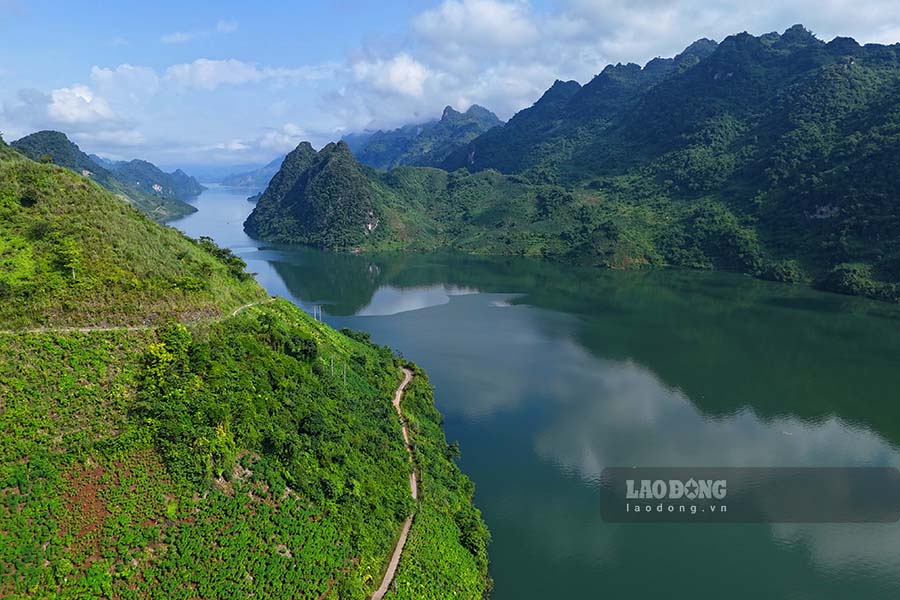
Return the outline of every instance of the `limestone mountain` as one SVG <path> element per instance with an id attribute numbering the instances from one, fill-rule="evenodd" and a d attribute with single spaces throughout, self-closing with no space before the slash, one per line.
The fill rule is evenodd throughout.
<path id="1" fill-rule="evenodd" d="M 349 248 L 365 244 L 381 233 L 381 213 L 376 204 L 368 173 L 356 160 L 345 142 L 328 144 L 318 153 L 307 143 L 303 143 L 286 157 L 280 170 L 260 198 L 253 212 L 244 224 L 248 235 L 272 241 L 306 244 L 326 248 Z"/>

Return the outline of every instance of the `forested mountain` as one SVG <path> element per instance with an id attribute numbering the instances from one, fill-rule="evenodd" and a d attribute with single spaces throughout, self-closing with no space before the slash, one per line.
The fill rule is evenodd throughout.
<path id="1" fill-rule="evenodd" d="M 110 170 L 120 181 L 151 195 L 174 200 L 187 200 L 197 196 L 206 189 L 194 178 L 188 175 L 179 169 L 171 173 L 165 173 L 153 164 L 146 161 L 136 159 L 131 161 L 119 161 L 115 162 L 105 161 L 97 164 Z"/>
<path id="2" fill-rule="evenodd" d="M 402 169 L 386 175 L 368 174 L 376 211 L 387 214 L 375 232 L 359 242 L 363 247 L 450 246 L 475 252 L 528 254 L 614 267 L 665 265 L 728 269 L 784 281 L 810 281 L 833 290 L 896 301 L 900 294 L 900 46 L 865 45 L 843 37 L 824 43 L 799 25 L 779 34 L 730 36 L 719 44 L 701 39 L 673 59 L 656 59 L 645 65 L 609 65 L 587 85 L 557 81 L 531 108 L 521 111 L 505 125 L 491 129 L 445 159 L 442 172 Z M 462 167 L 473 173 L 447 173 Z"/>
<path id="3" fill-rule="evenodd" d="M 482 598 L 488 586 L 485 524 L 472 504 L 473 486 L 453 462 L 454 452 L 444 438 L 426 375 L 358 332 L 333 330 L 284 300 L 271 300 L 244 269 L 244 262 L 209 239 L 191 240 L 172 228 L 160 226 L 86 177 L 55 165 L 32 162 L 0 141 L 0 427 L 5 432 L 0 449 L 0 596 L 72 598 L 242 598 L 364 600 L 376 589 L 403 522 L 416 510 L 397 580 L 400 589 L 417 597 Z M 391 400 L 403 365 L 416 373 L 401 403 L 421 480 L 417 505 L 410 497 L 410 461 Z"/>
<path id="4" fill-rule="evenodd" d="M 62 133 L 54 131 L 41 131 L 24 137 L 10 144 L 17 150 L 32 160 L 52 163 L 66 168 L 84 177 L 92 179 L 108 190 L 120 196 L 156 220 L 165 221 L 195 212 L 195 208 L 176 197 L 148 192 L 131 184 L 122 181 L 110 170 L 92 159 Z"/>
<path id="5" fill-rule="evenodd" d="M 284 157 L 278 157 L 266 165 L 256 170 L 231 175 L 222 179 L 221 184 L 225 186 L 231 187 L 251 189 L 264 189 L 281 167 Z"/>
<path id="6" fill-rule="evenodd" d="M 298 243 L 329 248 L 347 248 L 365 244 L 370 235 L 379 229 L 383 214 L 378 210 L 370 184 L 370 173 L 356 161 L 345 142 L 331 143 L 317 153 L 310 144 L 303 142 L 286 157 L 281 169 L 261 196 L 244 227 L 248 234 L 267 240 Z"/>
<path id="7" fill-rule="evenodd" d="M 405 165 L 424 166 L 438 166 L 455 151 L 464 146 L 481 134 L 501 124 L 500 120 L 490 111 L 477 105 L 472 105 L 465 113 L 461 113 L 448 106 L 444 109 L 441 119 L 421 124 L 409 125 L 390 131 L 378 131 L 368 135 L 364 141 L 354 137 L 346 140 L 360 162 L 376 169 L 385 170 Z M 359 149 L 352 149 L 355 144 Z"/>

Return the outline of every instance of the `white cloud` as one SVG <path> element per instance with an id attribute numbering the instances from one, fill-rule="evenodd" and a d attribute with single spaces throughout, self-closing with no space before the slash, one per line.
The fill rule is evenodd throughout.
<path id="1" fill-rule="evenodd" d="M 223 85 L 239 85 L 269 81 L 282 84 L 327 78 L 334 68 L 330 65 L 318 65 L 293 68 L 258 67 L 253 64 L 234 59 L 216 60 L 202 58 L 189 63 L 173 65 L 166 70 L 164 80 L 183 87 L 212 91 Z"/>
<path id="2" fill-rule="evenodd" d="M 190 63 L 180 64 L 169 67 L 166 72 L 165 79 L 180 85 L 211 91 L 222 85 L 230 84 L 235 85 L 261 81 L 263 77 L 262 73 L 253 65 L 235 59 L 221 60 L 212 60 L 203 58 Z"/>
<path id="3" fill-rule="evenodd" d="M 170 33 L 162 36 L 161 41 L 165 44 L 174 45 L 183 44 L 215 34 L 229 34 L 237 31 L 239 25 L 237 21 L 223 19 L 218 21 L 212 29 L 206 29 L 191 31 L 179 31 Z"/>
<path id="4" fill-rule="evenodd" d="M 208 35 L 208 32 L 173 32 L 162 36 L 161 41 L 165 44 L 174 45 L 183 44 L 198 38 Z"/>
<path id="5" fill-rule="evenodd" d="M 53 90 L 50 95 L 51 100 L 47 108 L 48 116 L 57 122 L 67 124 L 79 124 L 113 120 L 117 118 L 106 100 L 96 94 L 87 86 L 77 84 L 70 87 Z"/>
<path id="6" fill-rule="evenodd" d="M 148 67 L 135 66 L 125 63 L 113 68 L 103 68 L 96 66 L 92 67 L 90 76 L 92 82 L 102 94 L 108 97 L 120 97 L 132 102 L 158 93 L 160 83 L 159 78 L 154 70 Z"/>
<path id="7" fill-rule="evenodd" d="M 216 25 L 216 30 L 218 33 L 222 33 L 226 34 L 231 33 L 237 30 L 239 26 L 238 22 L 230 20 L 219 20 Z"/>
<path id="8" fill-rule="evenodd" d="M 84 132 L 72 134 L 72 138 L 79 144 L 98 144 L 108 147 L 134 147 L 143 145 L 146 141 L 145 136 L 139 131 L 132 129 L 111 129 L 91 132 Z"/>
<path id="9" fill-rule="evenodd" d="M 537 40 L 539 34 L 537 25 L 533 22 L 528 3 L 519 1 L 504 2 L 497 0 L 445 0 L 438 8 L 421 13 L 414 21 L 414 29 L 424 39 L 437 45 L 455 49 L 476 46 L 492 48 L 517 48 L 528 45 Z"/>
<path id="10" fill-rule="evenodd" d="M 353 73 L 356 81 L 369 84 L 377 91 L 416 97 L 423 97 L 426 82 L 430 75 L 429 70 L 421 63 L 406 54 L 400 54 L 388 60 L 360 61 L 352 65 Z"/>
<path id="11" fill-rule="evenodd" d="M 112 38 L 107 41 L 107 46 L 112 47 L 121 47 L 129 45 L 128 39 L 123 37 L 118 36 Z"/>
<path id="12" fill-rule="evenodd" d="M 285 153 L 295 148 L 307 135 L 305 131 L 293 123 L 287 122 L 280 129 L 265 132 L 256 142 L 256 146 L 265 150 L 270 150 L 280 153 Z"/>

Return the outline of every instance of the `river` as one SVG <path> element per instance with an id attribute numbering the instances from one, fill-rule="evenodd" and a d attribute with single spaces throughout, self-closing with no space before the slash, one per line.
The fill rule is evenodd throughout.
<path id="1" fill-rule="evenodd" d="M 597 479 L 604 466 L 900 466 L 900 311 L 898 307 L 728 274 L 673 271 L 614 272 L 564 266 L 524 259 L 439 255 L 354 256 L 266 245 L 247 238 L 241 224 L 252 209 L 247 193 L 213 186 L 194 202 L 200 211 L 172 224 L 192 236 L 207 235 L 238 253 L 270 294 L 283 296 L 308 310 L 320 304 L 328 324 L 368 331 L 376 342 L 389 345 L 428 370 L 448 438 L 461 443 L 460 467 L 475 481 L 478 503 L 493 535 L 490 553 L 495 600 L 623 598 L 900 598 L 900 526 L 893 524 L 611 524 L 600 520 Z"/>

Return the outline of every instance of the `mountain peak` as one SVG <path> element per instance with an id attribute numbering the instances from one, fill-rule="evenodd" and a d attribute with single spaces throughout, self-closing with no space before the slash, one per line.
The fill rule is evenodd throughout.
<path id="1" fill-rule="evenodd" d="M 780 37 L 779 44 L 783 46 L 807 46 L 823 44 L 812 32 L 800 24 L 796 24 L 786 30 Z"/>
<path id="2" fill-rule="evenodd" d="M 455 117 L 461 116 L 462 114 L 454 109 L 451 105 L 447 105 L 444 109 L 442 114 L 441 121 L 445 121 Z"/>

